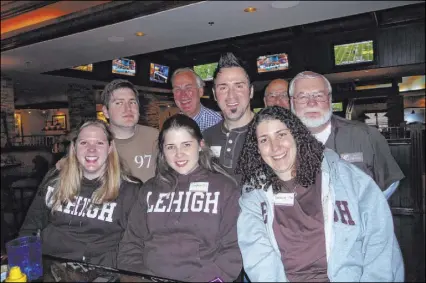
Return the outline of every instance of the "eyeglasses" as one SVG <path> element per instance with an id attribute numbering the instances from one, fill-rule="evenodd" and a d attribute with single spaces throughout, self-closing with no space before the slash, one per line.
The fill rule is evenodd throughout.
<path id="1" fill-rule="evenodd" d="M 172 91 L 174 93 L 179 93 L 183 92 L 187 93 L 192 92 L 197 88 L 193 86 L 187 86 L 183 88 L 177 87 L 173 88 Z"/>
<path id="2" fill-rule="evenodd" d="M 317 102 L 325 102 L 329 100 L 329 96 L 328 98 L 329 93 L 320 92 L 316 92 L 314 93 L 306 93 L 296 96 L 295 95 L 293 99 L 297 102 L 296 103 L 302 104 L 306 104 L 311 98 Z"/>
<path id="3" fill-rule="evenodd" d="M 288 100 L 288 93 L 286 92 L 276 92 L 274 93 L 270 93 L 266 94 L 266 98 L 268 99 L 272 99 L 276 100 L 274 99 Z"/>

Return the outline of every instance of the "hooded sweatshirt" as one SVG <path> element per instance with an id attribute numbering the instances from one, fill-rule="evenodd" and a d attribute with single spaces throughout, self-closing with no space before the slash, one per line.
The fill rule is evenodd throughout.
<path id="1" fill-rule="evenodd" d="M 90 205 L 91 196 L 98 187 L 100 183 L 97 179 L 91 180 L 84 178 L 81 183 L 80 193 L 73 202 L 64 205 L 51 214 L 51 194 L 56 189 L 46 181 L 41 185 L 29 209 L 20 231 L 20 236 L 35 234 L 39 228 L 41 230 L 42 250 L 43 254 L 50 255 L 67 259 L 115 268 L 119 242 L 126 228 L 129 213 L 137 197 L 141 182 L 134 182 L 122 181 L 117 200 L 99 205 Z"/>
<path id="2" fill-rule="evenodd" d="M 119 247 L 118 268 L 183 281 L 206 282 L 218 277 L 227 282 L 236 279 L 242 267 L 242 260 L 237 241 L 237 234 L 236 225 L 239 212 L 238 199 L 240 195 L 240 191 L 232 180 L 221 174 L 213 173 L 199 166 L 195 171 L 187 175 L 176 174 L 178 181 L 177 188 L 157 178 L 152 178 L 144 185 L 130 215 L 128 226 Z"/>

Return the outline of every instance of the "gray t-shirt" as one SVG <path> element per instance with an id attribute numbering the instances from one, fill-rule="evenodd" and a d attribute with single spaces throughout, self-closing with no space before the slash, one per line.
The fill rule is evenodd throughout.
<path id="1" fill-rule="evenodd" d="M 157 144 L 159 132 L 157 129 L 142 125 L 136 125 L 135 135 L 128 139 L 114 139 L 119 156 L 122 161 L 130 170 L 132 175 L 144 182 L 155 176 L 156 159 L 158 152 Z"/>

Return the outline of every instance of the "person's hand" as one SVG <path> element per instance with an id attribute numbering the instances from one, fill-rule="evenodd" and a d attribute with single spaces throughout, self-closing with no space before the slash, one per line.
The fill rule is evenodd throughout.
<path id="1" fill-rule="evenodd" d="M 57 170 L 61 170 L 62 166 L 63 167 L 65 163 L 65 158 L 61 158 L 55 165 L 55 166 Z"/>

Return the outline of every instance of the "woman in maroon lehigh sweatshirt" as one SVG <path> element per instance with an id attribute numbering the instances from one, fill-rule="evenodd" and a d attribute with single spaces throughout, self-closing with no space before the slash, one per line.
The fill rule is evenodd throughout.
<path id="1" fill-rule="evenodd" d="M 194 120 L 182 114 L 177 114 L 166 120 L 160 133 L 158 142 L 159 152 L 155 177 L 146 182 L 140 191 L 138 199 L 130 213 L 128 225 L 119 247 L 118 268 L 182 281 L 199 282 L 211 281 L 217 277 L 228 282 L 237 279 L 242 267 L 242 260 L 237 241 L 236 225 L 239 212 L 238 200 L 240 196 L 240 191 L 234 179 L 230 177 L 212 156 L 210 149 L 205 145 L 200 129 Z"/>

